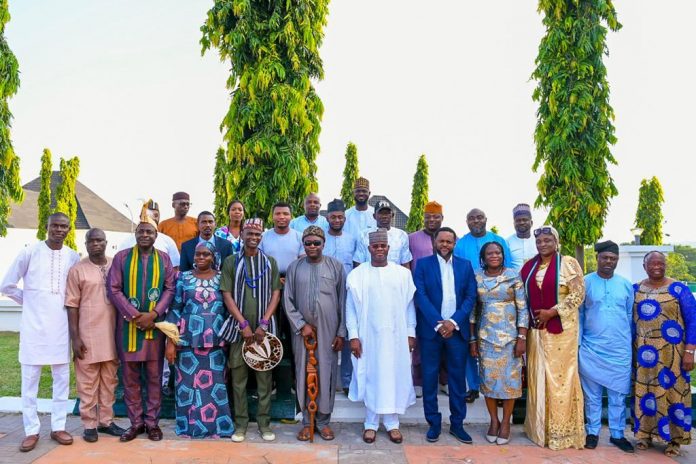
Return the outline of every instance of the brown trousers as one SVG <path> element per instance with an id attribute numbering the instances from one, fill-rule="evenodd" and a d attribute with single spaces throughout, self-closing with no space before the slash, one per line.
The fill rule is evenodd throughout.
<path id="1" fill-rule="evenodd" d="M 119 364 L 118 359 L 94 363 L 85 363 L 77 359 L 75 363 L 76 385 L 80 400 L 80 415 L 85 429 L 92 429 L 101 426 L 109 426 L 113 421 L 113 405 L 115 401 L 115 390 L 118 383 L 117 372 Z"/>

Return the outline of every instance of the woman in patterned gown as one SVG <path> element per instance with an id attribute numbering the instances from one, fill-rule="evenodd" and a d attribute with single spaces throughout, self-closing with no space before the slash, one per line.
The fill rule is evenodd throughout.
<path id="1" fill-rule="evenodd" d="M 511 420 L 515 399 L 522 395 L 522 357 L 526 349 L 526 338 L 529 321 L 529 317 L 523 284 L 518 275 L 513 269 L 504 267 L 504 249 L 498 242 L 487 242 L 480 250 L 481 270 L 476 271 L 478 301 L 470 316 L 470 350 L 472 357 L 479 357 L 480 390 L 484 397 L 491 420 L 486 437 L 487 442 L 503 445 L 508 443 L 510 434 Z M 501 422 L 498 417 L 497 400 L 503 400 L 503 417 Z"/>
<path id="2" fill-rule="evenodd" d="M 665 454 L 671 457 L 680 455 L 680 446 L 691 443 L 691 426 L 692 412 L 691 407 L 690 372 L 694 367 L 694 350 L 696 346 L 696 302 L 688 286 L 665 276 L 666 262 L 664 254 L 655 251 L 647 254 L 644 259 L 644 267 L 648 278 L 635 285 L 634 321 L 635 327 L 634 350 L 634 402 L 631 409 L 634 421 L 634 431 L 637 442 L 636 446 L 640 451 L 652 445 L 653 439 L 667 443 Z"/>
<path id="3" fill-rule="evenodd" d="M 166 357 L 169 362 L 176 365 L 176 384 L 175 388 L 176 410 L 176 434 L 193 438 L 218 437 L 230 437 L 234 430 L 224 376 L 227 357 L 223 349 L 224 341 L 217 336 L 227 314 L 219 288 L 220 280 L 219 264 L 216 260 L 215 246 L 208 242 L 200 242 L 195 249 L 193 270 L 181 273 L 177 281 L 175 297 L 165 320 L 178 325 L 180 334 L 180 344 L 176 346 L 167 340 Z"/>
<path id="4" fill-rule="evenodd" d="M 527 378 L 528 382 L 525 431 L 529 438 L 539 446 L 547 446 L 554 451 L 571 447 L 582 449 L 585 443 L 583 396 L 579 380 L 578 359 L 578 309 L 585 297 L 584 277 L 580 265 L 574 258 L 560 255 L 559 234 L 553 227 L 545 225 L 534 231 L 538 255 L 526 262 L 521 271 L 521 278 L 525 286 L 528 304 L 532 316 L 527 342 Z"/>

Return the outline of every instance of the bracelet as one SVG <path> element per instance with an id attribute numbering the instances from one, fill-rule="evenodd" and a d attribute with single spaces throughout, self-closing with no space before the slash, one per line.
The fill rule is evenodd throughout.
<path id="1" fill-rule="evenodd" d="M 246 320 L 243 321 L 243 322 L 239 324 L 239 329 L 242 330 L 248 327 L 249 326 L 249 322 Z"/>
<path id="2" fill-rule="evenodd" d="M 694 350 L 687 349 L 683 350 L 686 352 L 684 353 L 688 353 L 693 355 L 694 354 Z"/>
<path id="3" fill-rule="evenodd" d="M 259 324 L 260 327 L 265 331 L 267 331 L 270 325 L 270 321 L 265 319 L 260 319 Z"/>
<path id="4" fill-rule="evenodd" d="M 469 344 L 471 344 L 476 343 L 478 339 L 476 338 L 472 338 L 469 340 Z"/>
<path id="5" fill-rule="evenodd" d="M 518 334 L 517 338 L 521 340 L 525 340 L 526 342 L 527 338 L 526 335 L 520 334 Z"/>

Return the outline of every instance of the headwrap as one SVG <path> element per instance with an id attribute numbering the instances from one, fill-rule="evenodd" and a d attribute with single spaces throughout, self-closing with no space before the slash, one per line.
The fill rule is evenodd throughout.
<path id="1" fill-rule="evenodd" d="M 374 211 L 378 212 L 383 209 L 388 209 L 392 211 L 393 211 L 392 205 L 387 201 L 385 200 L 381 200 L 376 203 Z"/>
<path id="2" fill-rule="evenodd" d="M 309 225 L 303 232 L 302 237 L 303 241 L 305 237 L 312 235 L 320 237 L 324 242 L 325 240 L 325 234 L 322 228 L 318 226 L 313 225 Z"/>
<path id="3" fill-rule="evenodd" d="M 388 233 L 387 229 L 383 228 L 378 228 L 377 230 L 368 234 L 369 244 L 388 242 Z"/>
<path id="4" fill-rule="evenodd" d="M 369 190 L 370 187 L 369 180 L 363 177 L 359 177 L 355 182 L 354 185 L 354 189 L 363 188 L 365 188 Z"/>
<path id="5" fill-rule="evenodd" d="M 557 248 L 560 249 L 560 237 L 558 232 L 553 226 L 549 225 L 544 225 L 534 231 L 534 235 L 535 237 L 541 234 L 542 233 L 549 233 L 556 239 L 557 243 Z"/>
<path id="6" fill-rule="evenodd" d="M 610 252 L 619 255 L 619 247 L 614 241 L 608 240 L 609 241 L 599 242 L 595 244 L 594 249 L 596 253 L 606 252 Z"/>
<path id="7" fill-rule="evenodd" d="M 431 201 L 426 204 L 424 208 L 424 213 L 433 214 L 443 214 L 443 212 L 442 205 L 435 201 Z"/>
<path id="8" fill-rule="evenodd" d="M 341 199 L 335 199 L 327 204 L 327 211 L 328 213 L 341 211 L 339 212 L 345 212 L 346 209 L 345 204 Z"/>
<path id="9" fill-rule="evenodd" d="M 144 203 L 143 207 L 146 207 L 148 210 L 159 211 L 159 207 L 158 203 L 151 199 L 149 199 Z"/>
<path id="10" fill-rule="evenodd" d="M 531 207 L 527 204 L 523 203 L 519 203 L 514 207 L 512 211 L 513 213 L 513 218 L 524 215 L 527 216 L 531 217 Z"/>
<path id="11" fill-rule="evenodd" d="M 188 193 L 184 192 L 177 192 L 173 194 L 172 201 L 185 200 L 190 201 L 190 197 Z"/>
<path id="12" fill-rule="evenodd" d="M 150 210 L 158 210 L 158 208 L 150 208 L 150 206 L 158 206 L 156 202 L 154 202 L 150 199 L 143 203 L 141 210 L 140 219 L 139 223 L 147 223 L 153 225 L 156 231 L 158 228 L 158 224 L 151 215 Z"/>
<path id="13" fill-rule="evenodd" d="M 195 248 L 196 250 L 199 248 L 206 248 L 212 253 L 213 257 L 213 262 L 211 266 L 213 270 L 219 270 L 220 266 L 221 256 L 217 251 L 215 245 L 210 242 L 203 240 L 205 241 L 199 241 Z"/>
<path id="14" fill-rule="evenodd" d="M 260 232 L 263 232 L 264 228 L 263 220 L 259 218 L 251 218 L 246 220 L 245 221 L 242 228 L 242 230 L 243 230 L 248 228 L 256 230 Z"/>

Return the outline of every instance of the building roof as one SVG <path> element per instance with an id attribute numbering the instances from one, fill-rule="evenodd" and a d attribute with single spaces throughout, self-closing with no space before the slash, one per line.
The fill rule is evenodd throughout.
<path id="1" fill-rule="evenodd" d="M 394 214 L 393 224 L 392 225 L 397 228 L 406 231 L 406 225 L 408 221 L 408 216 L 397 206 L 390 200 L 386 196 L 380 195 L 374 195 L 368 200 L 368 204 L 373 207 L 375 206 L 378 201 L 386 200 L 392 205 Z M 325 217 L 329 215 L 326 210 L 321 210 L 320 214 Z"/>
<path id="2" fill-rule="evenodd" d="M 75 189 L 77 204 L 77 214 L 75 228 L 79 230 L 85 230 L 96 227 L 106 231 L 121 232 L 132 232 L 133 224 L 129 219 L 80 182 L 76 181 Z M 8 223 L 10 228 L 36 229 L 38 224 L 38 200 L 41 182 L 39 176 L 23 186 L 25 199 L 21 204 L 13 204 Z M 53 171 L 51 178 L 51 208 L 55 208 L 57 188 L 62 181 L 59 171 Z"/>

